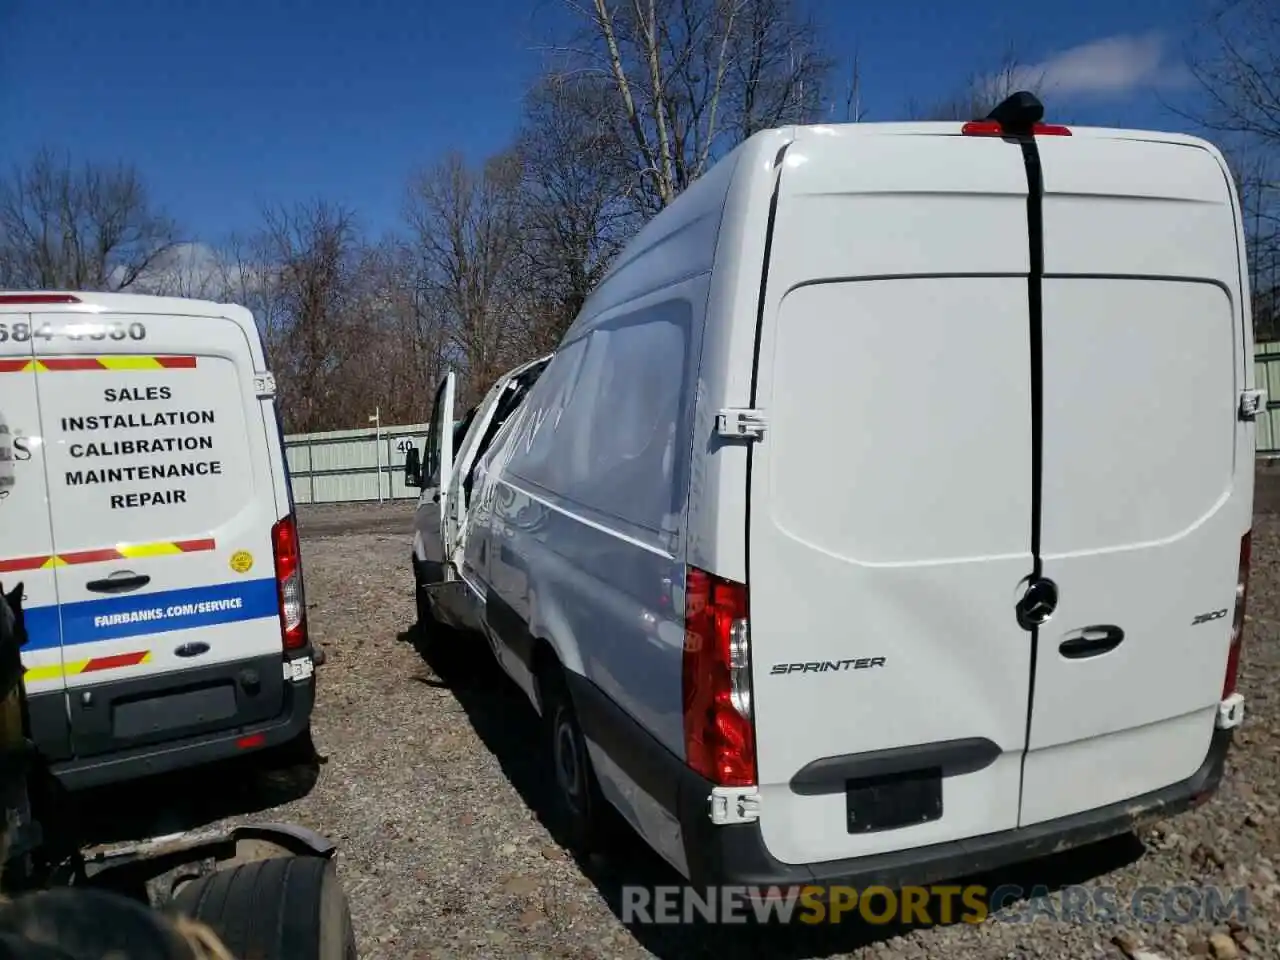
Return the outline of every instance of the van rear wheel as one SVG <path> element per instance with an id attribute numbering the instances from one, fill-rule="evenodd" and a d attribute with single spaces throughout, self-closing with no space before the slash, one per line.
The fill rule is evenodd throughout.
<path id="1" fill-rule="evenodd" d="M 553 829 L 561 832 L 569 847 L 581 853 L 597 852 L 605 848 L 609 835 L 608 804 L 601 790 L 563 677 L 558 667 L 543 669 L 539 677 L 539 685 L 543 700 L 543 726 L 553 777 Z"/>

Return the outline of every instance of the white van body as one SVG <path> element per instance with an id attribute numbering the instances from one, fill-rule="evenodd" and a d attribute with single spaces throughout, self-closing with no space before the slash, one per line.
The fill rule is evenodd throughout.
<path id="1" fill-rule="evenodd" d="M 589 300 L 516 416 L 480 463 L 465 555 L 471 602 L 510 674 L 539 706 L 544 677 L 562 676 L 602 794 L 674 866 L 696 882 L 795 884 L 837 880 L 931 882 L 1100 839 L 1208 798 L 1244 706 L 1236 687 L 1254 483 L 1253 345 L 1240 209 L 1225 163 L 1213 145 L 1185 135 L 1044 126 L 1015 136 L 989 123 L 817 125 L 759 132 L 721 161 L 635 237 Z"/>
<path id="2" fill-rule="evenodd" d="M 418 463 L 406 462 L 406 483 L 421 490 L 415 510 L 411 562 L 420 606 L 428 600 L 422 590 L 428 585 L 456 579 L 459 569 L 465 566 L 462 546 L 466 537 L 469 512 L 467 506 L 473 491 L 475 462 L 487 450 L 508 418 L 514 413 L 552 357 L 548 355 L 522 364 L 498 378 L 477 406 L 459 421 L 451 420 L 456 389 L 456 374 L 449 370 L 437 390 L 424 450 L 428 454 Z M 451 608 L 445 608 L 441 615 L 448 617 Z M 477 628 L 479 623 L 469 622 L 466 626 Z"/>
<path id="3" fill-rule="evenodd" d="M 309 733 L 317 658 L 307 637 L 297 532 L 271 376 L 253 315 L 243 307 L 184 299 L 101 293 L 0 293 L 0 397 L 11 435 L 15 481 L 0 505 L 0 579 L 8 588 L 22 582 L 29 644 L 22 650 L 33 740 L 69 790 L 140 777 L 297 742 Z"/>

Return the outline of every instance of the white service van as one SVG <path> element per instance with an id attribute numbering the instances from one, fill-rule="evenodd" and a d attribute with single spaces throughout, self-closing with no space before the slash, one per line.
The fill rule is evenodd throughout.
<path id="1" fill-rule="evenodd" d="M 478 466 L 460 589 L 428 589 L 434 604 L 472 603 L 503 665 L 543 714 L 563 811 L 579 837 L 588 837 L 608 802 L 676 869 L 697 883 L 934 882 L 1103 838 L 1203 801 L 1216 789 L 1244 701 L 1235 687 L 1248 577 L 1254 473 L 1253 347 L 1240 209 L 1224 159 L 1208 142 L 1174 134 L 1046 126 L 1035 98 L 1019 94 L 981 123 L 806 125 L 757 133 L 642 229 L 595 291 L 504 433 Z"/>
<path id="2" fill-rule="evenodd" d="M 188 767 L 248 753 L 308 744 L 318 656 L 308 637 L 298 535 L 271 375 L 254 318 L 244 307 L 183 299 L 100 293 L 0 292 L 0 402 L 7 424 L 14 479 L 0 503 L 0 580 L 7 589 L 23 584 L 28 643 L 22 651 L 32 738 L 62 784 L 72 790 Z"/>
<path id="3" fill-rule="evenodd" d="M 437 390 L 423 458 L 415 446 L 406 451 L 405 485 L 422 490 L 415 510 L 411 559 L 419 626 L 430 633 L 439 618 L 429 602 L 427 586 L 458 580 L 455 570 L 465 562 L 463 546 L 469 529 L 469 503 L 472 496 L 477 461 L 488 450 L 508 419 L 513 415 L 551 359 L 550 355 L 524 363 L 498 378 L 481 401 L 456 423 L 452 419 L 456 389 L 456 374 L 448 371 Z M 480 630 L 480 621 L 472 619 L 451 620 L 451 613 L 471 614 L 475 610 L 471 603 L 440 605 L 441 614 L 450 627 Z"/>

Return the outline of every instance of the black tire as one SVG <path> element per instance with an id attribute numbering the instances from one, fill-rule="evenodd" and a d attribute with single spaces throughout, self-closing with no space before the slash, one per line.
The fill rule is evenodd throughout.
<path id="1" fill-rule="evenodd" d="M 539 686 L 543 701 L 543 736 L 552 775 L 552 831 L 560 833 L 570 849 L 582 854 L 601 852 L 609 845 L 613 826 L 608 803 L 601 791 L 571 699 L 558 665 L 545 667 L 539 675 Z"/>
<path id="2" fill-rule="evenodd" d="M 359 960 L 349 906 L 332 862 L 319 856 L 287 856 L 247 863 L 195 880 L 179 890 L 172 903 L 176 911 L 211 928 L 233 956 L 277 960 Z"/>
<path id="3" fill-rule="evenodd" d="M 88 887 L 56 887 L 51 889 L 31 892 L 0 903 L 0 955 L 45 960 L 68 960 L 80 957 L 127 957 L 139 960 L 194 960 L 192 949 L 166 915 L 147 906 L 144 897 L 141 901 L 122 893 Z"/>

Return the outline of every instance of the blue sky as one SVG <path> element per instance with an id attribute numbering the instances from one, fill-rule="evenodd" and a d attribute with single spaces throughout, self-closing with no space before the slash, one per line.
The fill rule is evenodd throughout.
<path id="1" fill-rule="evenodd" d="M 573 15 L 563 0 L 0 0 L 0 163 L 7 167 L 45 143 L 95 161 L 125 159 L 138 165 L 156 197 L 186 228 L 190 237 L 212 242 L 255 225 L 261 204 L 323 196 L 352 206 L 372 233 L 395 227 L 406 174 L 454 147 L 477 159 L 504 146 L 518 123 L 521 96 L 540 67 L 541 49 Z M 901 119 L 910 101 L 931 101 L 959 87 L 970 72 L 995 68 L 1008 45 L 1050 77 L 1049 114 L 1080 122 L 1183 129 L 1187 124 L 1162 106 L 1195 95 L 1179 72 L 1183 48 L 1203 13 L 1205 0 L 1063 0 L 1049 5 L 1003 0 L 810 0 L 832 52 L 848 65 L 859 50 L 867 119 Z"/>

